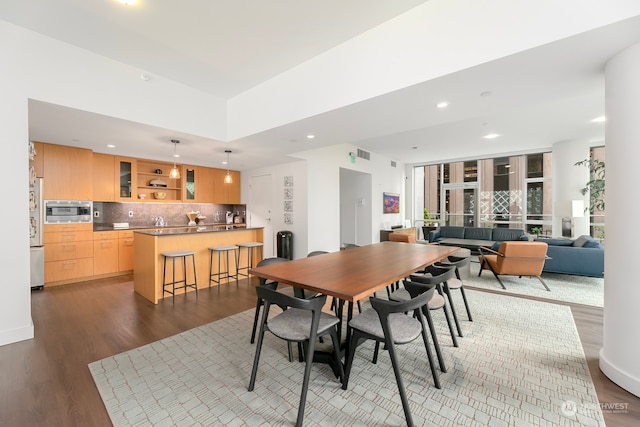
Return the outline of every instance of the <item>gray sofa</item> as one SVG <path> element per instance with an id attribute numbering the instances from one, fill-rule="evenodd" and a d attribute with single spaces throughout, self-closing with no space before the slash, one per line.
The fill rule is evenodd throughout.
<path id="1" fill-rule="evenodd" d="M 604 247 L 596 240 L 589 236 L 583 235 L 574 240 L 566 239 L 548 239 L 542 238 L 537 240 L 548 244 L 548 248 L 547 255 L 551 258 L 546 260 L 543 270 L 545 272 L 560 273 L 594 277 L 603 277 L 604 273 Z"/>
<path id="2" fill-rule="evenodd" d="M 461 227 L 456 226 L 442 226 L 436 230 L 429 232 L 428 239 L 429 243 L 438 243 L 444 245 L 449 245 L 462 247 L 474 250 L 477 250 L 479 246 L 483 246 L 491 248 L 497 246 L 504 241 L 513 241 L 520 240 L 525 241 L 529 240 L 529 236 L 523 229 L 495 228 Z"/>

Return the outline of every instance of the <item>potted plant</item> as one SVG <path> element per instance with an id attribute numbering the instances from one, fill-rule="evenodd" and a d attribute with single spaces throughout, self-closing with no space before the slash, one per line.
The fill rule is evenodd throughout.
<path id="1" fill-rule="evenodd" d="M 424 208 L 423 213 L 424 225 L 422 226 L 423 234 L 425 240 L 428 240 L 428 236 L 429 232 L 434 230 L 437 229 L 438 225 L 437 223 L 433 222 L 429 212 L 427 208 Z"/>

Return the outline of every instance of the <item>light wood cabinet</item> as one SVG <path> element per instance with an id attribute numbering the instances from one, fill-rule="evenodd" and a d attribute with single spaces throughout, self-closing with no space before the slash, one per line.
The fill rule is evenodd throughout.
<path id="1" fill-rule="evenodd" d="M 114 187 L 114 192 L 116 201 L 125 202 L 130 202 L 137 199 L 137 159 L 125 157 L 116 156 L 114 157 L 115 165 L 115 177 L 113 177 Z"/>
<path id="2" fill-rule="evenodd" d="M 115 170 L 115 159 L 113 155 L 93 153 L 93 201 L 111 202 L 115 201 L 115 188 L 114 184 Z"/>
<path id="3" fill-rule="evenodd" d="M 93 182 L 92 178 L 93 154 L 91 150 L 50 144 L 43 144 L 42 148 L 43 158 L 44 194 L 44 199 L 63 200 L 93 200 Z"/>
<path id="4" fill-rule="evenodd" d="M 133 266 L 134 262 L 133 257 L 134 251 L 133 247 L 134 239 L 134 232 L 130 230 L 120 230 L 118 233 L 119 236 L 118 241 L 118 272 L 124 272 L 133 270 Z"/>
<path id="5" fill-rule="evenodd" d="M 50 286 L 70 283 L 84 277 L 89 277 L 93 275 L 93 239 L 92 224 L 45 224 L 43 238 L 45 249 L 45 286 Z"/>
<path id="6" fill-rule="evenodd" d="M 225 204 L 240 204 L 240 172 L 236 171 L 230 171 L 233 182 L 229 184 L 224 182 L 224 179 L 227 171 L 223 169 L 213 169 L 212 179 L 213 177 L 214 199 L 214 203 Z"/>
<path id="7" fill-rule="evenodd" d="M 144 160 L 138 160 L 136 175 L 137 180 L 136 187 L 138 195 L 143 194 L 147 195 L 143 201 L 178 202 L 182 202 L 182 185 L 184 177 L 181 171 L 181 178 L 177 179 L 170 179 L 169 173 L 174 164 L 168 163 Z M 167 187 L 160 187 L 151 185 L 152 180 L 163 180 Z M 165 199 L 158 199 L 153 196 L 155 192 L 166 193 Z"/>
<path id="8" fill-rule="evenodd" d="M 206 167 L 188 165 L 184 165 L 182 169 L 182 178 L 184 183 L 183 194 L 183 203 L 214 203 L 214 196 L 213 179 L 214 169 Z"/>
<path id="9" fill-rule="evenodd" d="M 118 242 L 118 231 L 102 231 L 93 233 L 93 275 L 100 275 L 114 273 L 118 272 L 118 261 L 119 263 L 118 251 L 119 247 Z"/>

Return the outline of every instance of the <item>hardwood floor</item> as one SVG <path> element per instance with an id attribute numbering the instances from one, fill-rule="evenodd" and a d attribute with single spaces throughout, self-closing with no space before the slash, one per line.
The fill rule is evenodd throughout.
<path id="1" fill-rule="evenodd" d="M 197 300 L 194 294 L 176 296 L 175 305 L 168 299 L 155 305 L 134 293 L 130 275 L 117 278 L 51 288 L 32 292 L 32 314 L 35 330 L 34 339 L 0 347 L 0 426 L 109 426 L 110 421 L 87 366 L 91 362 L 155 341 L 256 306 L 254 285 L 242 280 L 239 286 L 223 286 L 219 294 L 216 288 L 200 290 Z M 603 412 L 608 426 L 637 426 L 640 419 L 640 399 L 621 389 L 606 378 L 598 368 L 598 352 L 602 344 L 602 309 L 577 305 L 571 306 L 600 402 L 626 404 L 626 413 Z"/>

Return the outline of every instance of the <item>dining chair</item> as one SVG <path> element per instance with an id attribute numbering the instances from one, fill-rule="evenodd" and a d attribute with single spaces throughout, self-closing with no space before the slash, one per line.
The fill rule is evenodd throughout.
<path id="1" fill-rule="evenodd" d="M 430 311 L 442 309 L 448 324 L 454 346 L 458 346 L 447 311 L 445 300 L 440 293 L 434 292 L 428 303 L 424 313 L 430 332 L 441 372 L 447 372 L 441 348 L 435 328 L 435 325 Z M 443 281 L 453 277 L 454 272 L 447 272 L 435 277 L 428 275 L 410 275 L 408 280 L 405 279 L 405 282 L 412 282 L 435 287 L 436 291 Z M 406 288 L 400 288 L 391 294 L 390 300 L 397 301 L 407 301 L 411 299 L 411 295 Z M 376 348 L 374 352 L 374 363 L 377 359 L 377 355 L 379 348 Z"/>
<path id="2" fill-rule="evenodd" d="M 311 369 L 314 353 L 316 339 L 321 336 L 330 335 L 333 346 L 333 357 L 340 362 L 339 345 L 337 326 L 341 320 L 334 316 L 321 311 L 326 301 L 326 295 L 318 295 L 308 299 L 287 295 L 267 287 L 256 287 L 258 298 L 262 300 L 264 305 L 252 371 L 248 391 L 253 391 L 255 384 L 259 362 L 265 331 L 269 331 L 277 337 L 289 342 L 304 343 L 306 347 L 305 368 L 299 405 L 296 426 L 302 426 Z M 274 304 L 287 309 L 269 320 L 270 307 Z M 337 363 L 340 381 L 344 383 L 345 378 L 342 363 Z"/>
<path id="3" fill-rule="evenodd" d="M 253 325 L 250 342 L 252 345 L 255 341 L 255 336 L 260 315 L 260 310 L 263 305 L 263 301 L 258 297 L 257 299 Z M 291 261 L 287 258 L 277 257 L 262 259 L 257 265 L 257 267 L 281 263 Z M 273 281 L 262 278 L 259 278 L 259 286 L 266 287 L 270 289 L 276 290 L 278 286 L 278 282 Z M 293 351 L 291 343 L 289 341 L 287 345 L 288 353 L 288 358 L 289 362 L 293 362 Z M 301 363 L 303 360 L 303 355 L 302 346 L 298 344 L 298 359 Z M 296 288 L 294 288 L 294 294 L 296 294 Z"/>
<path id="4" fill-rule="evenodd" d="M 455 273 L 456 277 L 447 281 L 447 288 L 450 290 L 460 290 L 469 321 L 473 321 L 470 309 L 465 291 L 464 286 L 460 272 L 460 269 L 466 266 L 470 263 L 470 256 L 464 257 L 450 256 L 446 259 L 433 265 L 438 266 L 455 266 Z"/>
<path id="5" fill-rule="evenodd" d="M 435 386 L 440 389 L 440 384 L 434 364 L 427 336 L 423 310 L 434 293 L 434 287 L 429 291 L 424 291 L 425 284 L 419 288 L 414 283 L 405 284 L 416 296 L 407 301 L 399 302 L 370 297 L 371 308 L 365 310 L 350 321 L 349 326 L 352 330 L 345 370 L 345 376 L 342 387 L 346 391 L 352 369 L 356 349 L 360 342 L 366 340 L 373 340 L 377 343 L 383 342 L 389 353 L 406 420 L 408 426 L 414 425 L 402 377 L 395 346 L 410 343 L 421 336 L 426 350 Z M 413 311 L 413 316 L 407 314 Z"/>

